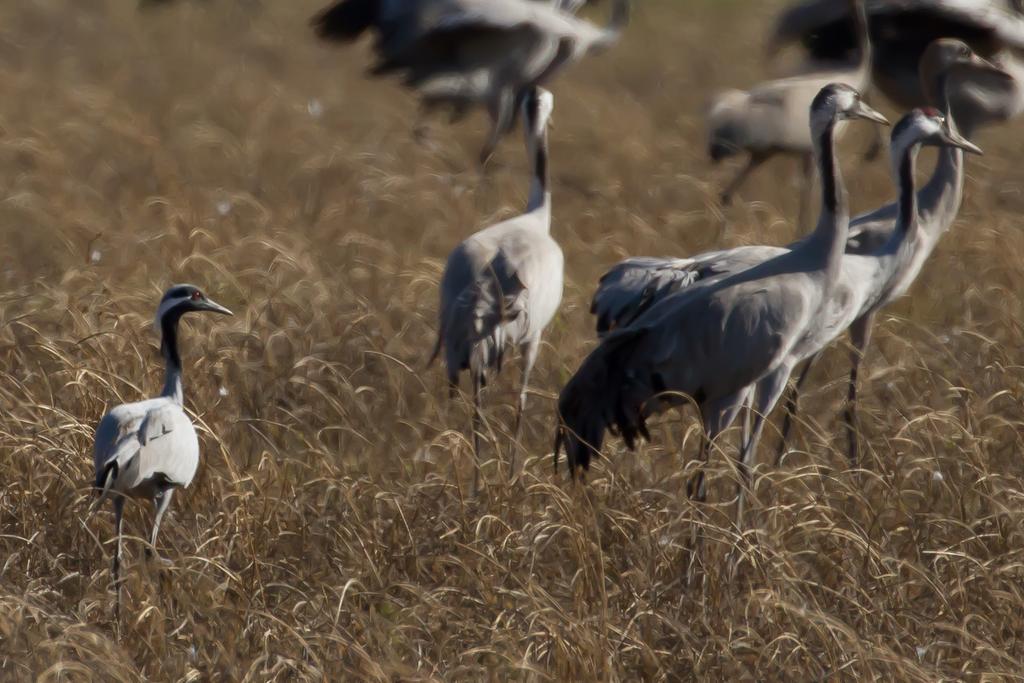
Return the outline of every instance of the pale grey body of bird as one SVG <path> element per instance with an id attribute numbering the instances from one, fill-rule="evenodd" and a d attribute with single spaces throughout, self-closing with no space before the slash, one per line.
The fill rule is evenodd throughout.
<path id="1" fill-rule="evenodd" d="M 489 158 L 501 138 L 512 128 L 517 110 L 529 87 L 546 84 L 567 66 L 590 54 L 613 46 L 628 21 L 630 0 L 613 0 L 611 22 L 602 29 L 560 8 L 560 0 L 545 3 L 526 0 L 409 0 L 403 3 L 392 0 L 342 0 L 313 19 L 320 36 L 334 40 L 352 40 L 368 28 L 377 31 L 375 49 L 378 59 L 372 74 L 401 73 L 405 84 L 416 91 L 426 109 L 447 105 L 456 119 L 478 106 L 486 107 L 492 119 L 491 130 L 481 155 L 482 160 Z M 569 0 L 571 10 L 578 3 Z"/>
<path id="2" fill-rule="evenodd" d="M 192 285 L 176 285 L 167 290 L 158 307 L 156 324 L 161 333 L 161 347 L 166 363 L 164 388 L 158 398 L 115 406 L 101 420 L 95 433 L 94 450 L 95 485 L 99 496 L 97 505 L 109 498 L 113 500 L 117 541 L 114 557 L 113 574 L 118 606 L 120 602 L 119 572 L 122 549 L 122 528 L 123 508 L 126 497 L 152 500 L 155 508 L 155 518 L 147 554 L 154 549 L 162 517 L 170 503 L 174 489 L 188 487 L 195 475 L 199 461 L 199 445 L 195 428 L 183 408 L 182 371 L 177 341 L 178 323 L 184 313 L 203 311 L 231 315 L 229 310 L 210 300 Z"/>
<path id="3" fill-rule="evenodd" d="M 959 120 L 982 125 L 1009 120 L 1024 110 L 1024 14 L 1019 0 L 865 0 L 874 50 L 872 85 L 902 109 L 930 104 L 918 76 L 918 66 L 927 46 L 939 38 L 954 38 L 966 42 L 975 52 L 995 63 L 1014 76 L 1012 80 L 976 78 L 970 85 L 955 92 L 951 104 Z M 813 59 L 836 59 L 845 54 L 855 43 L 855 34 L 845 14 L 844 0 L 809 0 L 793 4 L 779 15 L 771 41 L 774 48 L 801 40 Z"/>
<path id="4" fill-rule="evenodd" d="M 625 260 L 614 267 L 602 278 L 592 304 L 592 312 L 596 315 L 599 336 L 616 327 L 626 326 L 661 299 L 684 287 L 743 271 L 797 246 L 799 242 L 787 247 L 753 245 L 709 252 L 685 259 L 643 257 Z M 962 151 L 955 147 L 948 147 L 940 151 L 932 177 L 921 190 L 917 202 L 921 234 L 913 251 L 890 286 L 876 302 L 863 309 L 851 327 L 853 350 L 847 417 L 850 461 L 858 461 L 855 421 L 856 384 L 858 367 L 869 340 L 874 313 L 907 291 L 942 235 L 950 228 L 959 210 L 964 179 Z M 979 57 L 960 41 L 944 39 L 934 42 L 922 58 L 921 75 L 930 100 L 938 104 L 947 100 L 947 95 L 958 92 L 979 80 L 990 82 L 1009 79 L 1010 75 Z M 899 202 L 894 202 L 851 220 L 846 254 L 869 254 L 878 250 L 889 240 L 897 224 Z M 788 403 L 789 414 L 783 429 L 783 441 L 790 430 L 796 403 L 795 394 Z M 962 127 L 968 133 L 977 125 L 965 115 Z M 809 363 L 799 375 L 798 387 L 807 379 Z M 947 112 L 951 125 L 955 119 Z"/>
<path id="5" fill-rule="evenodd" d="M 698 405 L 709 443 L 731 424 L 755 385 L 758 414 L 767 414 L 781 393 L 795 364 L 841 332 L 864 289 L 860 284 L 872 276 L 877 260 L 865 258 L 844 264 L 843 255 L 850 218 L 834 152 L 835 127 L 841 120 L 860 117 L 883 123 L 886 119 L 862 102 L 856 90 L 840 83 L 824 87 L 810 107 L 810 121 L 822 183 L 823 207 L 816 229 L 799 247 L 715 283 L 684 290 L 666 298 L 648 310 L 632 326 L 610 333 L 586 360 L 562 392 L 559 402 L 561 422 L 555 448 L 565 445 L 570 471 L 587 467 L 592 455 L 599 453 L 606 428 L 617 429 L 631 448 L 639 435 L 647 436 L 645 417 L 690 396 Z M 741 468 L 753 455 L 763 420 L 754 425 L 741 450 Z M 703 497 L 703 483 L 696 492 Z"/>
<path id="6" fill-rule="evenodd" d="M 715 162 L 737 154 L 745 154 L 748 160 L 723 190 L 721 197 L 723 204 L 729 204 L 732 197 L 756 168 L 774 156 L 781 154 L 799 156 L 803 162 L 803 182 L 798 223 L 802 224 L 809 195 L 812 172 L 811 156 L 813 145 L 806 123 L 806 111 L 821 88 L 830 83 L 840 82 L 864 92 L 870 81 L 871 45 L 868 37 L 862 0 L 844 0 L 860 29 L 859 54 L 853 61 L 835 60 L 825 68 L 763 83 L 748 90 L 729 90 L 719 93 L 713 100 L 707 115 L 709 155 Z"/>
<path id="7" fill-rule="evenodd" d="M 533 175 L 527 209 L 524 214 L 481 230 L 465 240 L 449 255 L 440 286 L 439 331 L 434 357 L 443 351 L 449 383 L 455 389 L 463 370 L 469 370 L 474 398 L 474 448 L 479 462 L 480 448 L 481 394 L 488 372 L 500 370 L 505 353 L 517 347 L 522 355 L 521 389 L 517 411 L 514 441 L 518 438 L 530 374 L 539 352 L 542 333 L 557 311 L 562 296 L 564 261 L 562 250 L 551 235 L 551 200 L 548 175 L 547 125 L 553 108 L 551 93 L 534 86 L 523 101 L 523 113 L 527 150 L 532 162 Z M 477 486 L 479 469 L 474 478 L 474 492 Z"/>

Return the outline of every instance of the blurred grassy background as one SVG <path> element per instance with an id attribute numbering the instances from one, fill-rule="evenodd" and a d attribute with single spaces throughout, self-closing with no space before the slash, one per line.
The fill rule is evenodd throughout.
<path id="1" fill-rule="evenodd" d="M 566 296 L 540 356 L 526 428 L 527 475 L 510 487 L 492 464 L 484 473 L 493 483 L 477 502 L 464 498 L 472 458 L 465 405 L 447 402 L 441 371 L 423 369 L 434 337 L 437 283 L 447 251 L 475 229 L 521 210 L 528 189 L 521 141 L 511 138 L 485 175 L 474 166 L 484 122 L 451 129 L 437 121 L 427 148 L 411 139 L 416 103 L 391 83 L 365 81 L 366 44 L 350 49 L 318 45 L 307 26 L 320 1 L 190 0 L 141 12 L 129 0 L 28 0 L 0 4 L 0 555 L 0 676 L 6 680 L 866 680 L 1012 679 L 1024 656 L 1021 304 L 1023 237 L 1019 124 L 980 135 L 986 157 L 971 160 L 964 209 L 909 296 L 885 312 L 862 379 L 865 472 L 846 472 L 838 411 L 844 395 L 845 351 L 838 347 L 814 373 L 797 440 L 781 471 L 759 466 L 752 513 L 757 528 L 742 535 L 732 524 L 732 470 L 722 454 L 712 464 L 712 503 L 697 510 L 684 496 L 699 433 L 691 414 L 671 415 L 636 455 L 613 443 L 584 488 L 551 477 L 552 398 L 594 342 L 588 300 L 602 271 L 624 255 L 679 254 L 739 243 L 785 243 L 795 236 L 795 162 L 773 161 L 723 215 L 714 197 L 732 171 L 706 162 L 702 110 L 716 88 L 749 85 L 786 67 L 766 64 L 760 46 L 777 3 L 643 0 L 620 47 L 577 68 L 557 84 L 552 151 L 555 235 L 566 253 Z M 162 371 L 151 317 L 164 287 L 191 281 L 237 312 L 232 320 L 188 320 L 183 336 L 187 404 L 200 426 L 204 458 L 194 485 L 176 497 L 159 543 L 175 566 L 158 572 L 142 561 L 142 543 L 130 541 L 125 617 L 115 624 L 108 585 L 112 518 L 107 509 L 89 520 L 92 428 L 108 407 L 158 392 Z M 865 163 L 856 133 L 842 144 L 853 209 L 871 209 L 893 196 L 886 162 Z M 507 458 L 514 372 L 488 393 L 498 452 Z M 133 505 L 126 526 L 135 537 L 147 536 L 151 511 Z M 696 560 L 685 547 L 695 523 L 706 539 Z M 770 462 L 776 434 L 769 428 L 760 462 Z"/>

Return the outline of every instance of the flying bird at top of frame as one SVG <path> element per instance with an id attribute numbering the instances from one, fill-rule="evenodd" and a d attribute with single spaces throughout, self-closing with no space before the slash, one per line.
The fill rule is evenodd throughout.
<path id="1" fill-rule="evenodd" d="M 864 0 L 874 50 L 872 84 L 900 108 L 910 108 L 927 104 L 927 98 L 922 91 L 917 69 L 926 48 L 939 38 L 955 38 L 963 41 L 982 57 L 988 58 L 1013 75 L 1013 80 L 998 78 L 988 82 L 976 82 L 970 91 L 957 94 L 964 101 L 954 104 L 960 112 L 980 123 L 1004 121 L 1024 111 L 1024 63 L 1020 57 L 1024 48 L 1024 0 Z M 780 14 L 770 40 L 773 50 L 800 41 L 813 60 L 841 59 L 856 47 L 856 32 L 846 13 L 844 0 L 803 0 L 792 5 Z"/>
<path id="2" fill-rule="evenodd" d="M 486 162 L 503 136 L 514 126 L 516 114 L 531 87 L 546 84 L 564 68 L 615 43 L 628 22 L 631 0 L 613 0 L 610 22 L 602 29 L 570 13 L 582 4 L 579 0 L 556 0 L 552 3 L 524 0 L 341 0 L 312 19 L 318 36 L 326 40 L 346 42 L 355 40 L 365 31 L 374 30 L 377 61 L 370 71 L 371 75 L 399 74 L 405 85 L 418 93 L 425 111 L 447 106 L 456 122 L 477 106 L 485 106 L 491 119 L 491 129 L 481 154 L 481 162 Z"/>

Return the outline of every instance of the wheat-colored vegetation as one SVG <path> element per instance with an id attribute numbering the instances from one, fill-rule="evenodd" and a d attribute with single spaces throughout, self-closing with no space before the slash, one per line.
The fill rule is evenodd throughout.
<path id="1" fill-rule="evenodd" d="M 474 167 L 484 125 L 433 126 L 431 149 L 411 139 L 416 103 L 392 84 L 363 80 L 366 50 L 319 46 L 306 26 L 319 1 L 194 0 L 140 12 L 130 0 L 25 0 L 0 6 L 0 680 L 150 680 L 1007 680 L 1020 678 L 1024 659 L 1024 509 L 1022 320 L 1021 140 L 1003 129 L 980 136 L 989 156 L 972 160 L 963 214 L 907 298 L 885 313 L 863 375 L 864 471 L 848 471 L 840 423 L 846 353 L 839 346 L 814 373 L 794 447 L 779 470 L 770 467 L 776 432 L 766 432 L 745 532 L 735 529 L 730 443 L 712 460 L 710 503 L 697 509 L 684 495 L 700 436 L 691 413 L 666 416 L 647 445 L 631 455 L 614 439 L 584 487 L 552 475 L 553 398 L 594 342 L 588 299 L 602 270 L 628 254 L 687 254 L 722 244 L 786 242 L 794 236 L 795 164 L 772 163 L 723 217 L 713 198 L 728 172 L 705 162 L 700 112 L 716 85 L 748 85 L 767 72 L 758 48 L 774 3 L 645 0 L 619 48 L 578 68 L 557 85 L 552 151 L 556 236 L 566 250 L 567 293 L 539 359 L 523 443 L 527 473 L 512 485 L 492 462 L 481 498 L 468 500 L 472 455 L 465 402 L 449 402 L 440 370 L 423 368 L 433 340 L 437 284 L 447 250 L 477 227 L 520 210 L 527 191 L 519 136 L 506 143 L 485 178 Z M 110 579 L 112 516 L 108 508 L 89 519 L 92 429 L 108 406 L 157 393 L 162 371 L 152 316 L 163 288 L 177 281 L 193 281 L 236 312 L 236 318 L 188 318 L 182 333 L 187 405 L 200 429 L 203 458 L 195 484 L 177 496 L 161 531 L 160 550 L 174 566 L 156 569 L 142 558 L 151 510 L 129 505 L 125 605 L 115 624 Z M 862 161 L 863 139 L 841 145 L 855 211 L 870 208 L 891 196 L 886 163 Z M 516 373 L 507 372 L 489 391 L 490 452 L 507 459 Z M 695 524 L 703 541 L 695 555 L 688 546 Z"/>

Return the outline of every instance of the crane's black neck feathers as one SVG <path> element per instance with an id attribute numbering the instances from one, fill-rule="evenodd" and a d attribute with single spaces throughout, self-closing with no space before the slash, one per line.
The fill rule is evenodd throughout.
<path id="1" fill-rule="evenodd" d="M 165 383 L 161 395 L 174 398 L 180 402 L 182 398 L 182 387 L 181 380 L 182 368 L 178 345 L 178 327 L 181 317 L 188 309 L 188 301 L 183 301 L 165 312 L 160 319 L 161 337 L 162 335 L 161 350 L 165 360 Z"/>
<path id="2" fill-rule="evenodd" d="M 168 365 L 180 369 L 181 365 L 177 339 L 178 325 L 180 319 L 184 312 L 184 306 L 179 305 L 166 312 L 161 318 L 160 324 L 162 337 L 162 341 L 161 348 Z"/>

